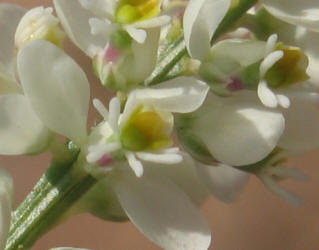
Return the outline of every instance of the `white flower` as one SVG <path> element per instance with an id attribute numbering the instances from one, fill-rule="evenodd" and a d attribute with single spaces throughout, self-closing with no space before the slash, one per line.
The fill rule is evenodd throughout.
<path id="1" fill-rule="evenodd" d="M 178 131 L 180 137 L 189 136 L 189 139 L 183 140 L 183 144 L 186 150 L 193 146 L 188 144 L 197 138 L 216 161 L 232 166 L 240 166 L 254 163 L 259 161 L 266 157 L 276 146 L 284 130 L 285 122 L 284 117 L 279 110 L 271 109 L 263 106 L 259 101 L 255 93 L 251 91 L 243 90 L 230 97 L 220 97 L 212 93 L 207 98 L 205 102 L 199 110 L 189 115 L 188 119 L 182 119 L 178 126 L 182 128 Z M 201 162 L 202 159 L 200 152 L 198 157 Z M 200 148 L 198 146 L 195 151 Z"/>
<path id="2" fill-rule="evenodd" d="M 15 63 L 16 57 L 13 52 L 14 50 L 14 33 L 19 21 L 25 12 L 25 10 L 14 5 L 2 4 L 0 6 L 0 17 L 3 22 L 1 22 L 1 29 L 5 31 L 5 35 L 1 36 L 0 67 L 0 117 L 2 125 L 0 129 L 0 154 L 6 154 L 11 155 L 37 153 L 43 151 L 49 142 L 51 137 L 49 131 L 38 118 L 32 108 L 19 83 L 19 74 L 16 78 L 15 67 Z"/>
<path id="3" fill-rule="evenodd" d="M 267 107 L 278 107 L 277 112 L 282 114 L 285 118 L 285 129 L 282 137 L 278 142 L 280 146 L 294 153 L 311 149 L 318 146 L 316 128 L 318 124 L 316 119 L 318 110 L 316 106 L 318 101 L 318 95 L 317 90 L 309 86 L 314 80 L 316 73 L 316 54 L 315 43 L 311 43 L 312 36 L 306 39 L 307 31 L 304 35 L 297 32 L 294 43 L 288 41 L 288 45 L 299 45 L 301 40 L 305 41 L 302 47 L 306 51 L 306 55 L 298 48 L 278 44 L 276 35 L 270 36 L 267 42 L 250 40 L 234 39 L 229 39 L 218 42 L 209 50 L 209 41 L 215 30 L 208 30 L 208 24 L 212 17 L 206 13 L 205 2 L 195 1 L 198 5 L 199 10 L 193 13 L 201 14 L 192 16 L 192 8 L 188 5 L 184 18 L 185 40 L 190 54 L 201 61 L 200 75 L 211 83 L 212 90 L 222 96 L 227 94 L 230 98 L 219 98 L 227 103 L 242 91 L 246 89 L 257 91 L 258 96 Z M 216 16 L 227 11 L 228 6 L 225 1 L 221 7 L 215 9 L 208 13 L 219 12 Z M 206 41 L 207 46 L 191 46 L 193 41 Z M 210 23 L 213 27 L 217 27 L 223 17 Z M 206 47 L 202 57 L 197 53 L 196 49 Z M 210 37 L 198 34 L 193 27 L 197 27 L 197 32 L 210 33 Z M 226 92 L 216 82 L 225 83 Z M 307 56 L 310 56 L 310 71 L 307 67 Z M 225 161 L 230 165 L 236 165 L 236 161 L 231 163 Z M 219 1 L 209 1 L 210 5 Z M 278 130 L 278 136 L 284 131 Z M 289 40 L 286 35 L 285 41 Z M 308 44 L 310 48 L 306 49 Z M 306 73 L 310 75 L 309 79 Z"/>
<path id="4" fill-rule="evenodd" d="M 114 31 L 121 28 L 128 32 L 133 39 L 139 43 L 144 43 L 147 35 L 146 30 L 158 27 L 169 22 L 170 18 L 167 16 L 159 16 L 161 5 L 161 1 L 155 0 L 132 1 L 130 2 L 110 0 L 79 0 L 55 0 L 54 5 L 64 28 L 72 41 L 88 55 L 92 57 L 100 50 L 106 46 L 107 42 Z"/>
<path id="5" fill-rule="evenodd" d="M 159 40 L 160 28 L 171 19 L 167 16 L 156 16 L 160 13 L 161 5 L 161 1 L 157 0 L 129 1 L 101 0 L 82 1 L 74 0 L 56 0 L 54 2 L 57 13 L 66 32 L 73 42 L 83 51 L 93 59 L 94 70 L 102 84 L 113 90 L 127 92 L 141 83 L 149 76 L 154 69 L 156 65 Z M 124 18 L 129 18 L 125 22 Z"/>
<path id="6" fill-rule="evenodd" d="M 207 249 L 210 243 L 210 231 L 205 221 L 197 209 L 185 194 L 177 186 L 164 176 L 154 174 L 146 171 L 142 177 L 137 178 L 125 163 L 118 162 L 119 167 L 114 166 L 114 171 L 108 172 L 108 177 L 116 194 L 124 210 L 132 221 L 145 235 L 165 249 Z M 30 42 L 18 53 L 18 72 L 24 76 L 21 81 L 26 94 L 29 98 L 36 113 L 47 127 L 71 139 L 85 151 L 87 140 L 86 121 L 89 103 L 89 87 L 84 72 L 65 53 L 50 43 L 41 40 Z M 176 79 L 163 85 L 167 89 L 142 89 L 132 93 L 130 104 L 126 108 L 122 117 L 123 122 L 118 123 L 119 110 L 118 99 L 112 99 L 110 113 L 106 114 L 105 110 L 101 111 L 103 115 L 108 116 L 109 125 L 112 129 L 121 131 L 121 126 L 127 124 L 130 117 L 134 113 L 136 105 L 141 102 L 150 103 L 163 112 L 183 112 L 195 110 L 204 100 L 207 92 L 207 86 L 195 80 L 182 78 L 185 82 L 180 82 Z M 129 159 L 136 170 L 136 162 L 133 158 L 136 153 L 127 149 Z M 109 143 L 104 146 L 118 147 L 118 140 L 115 144 Z M 40 50 L 44 52 L 40 54 L 34 52 Z"/>
<path id="7" fill-rule="evenodd" d="M 86 159 L 91 163 L 100 160 L 104 155 L 118 150 L 122 148 L 129 163 L 136 175 L 140 177 L 143 173 L 143 168 L 141 163 L 136 157 L 142 160 L 165 164 L 174 164 L 182 161 L 182 157 L 178 153 L 178 148 L 168 148 L 172 143 L 170 138 L 173 128 L 173 117 L 171 112 L 186 113 L 196 110 L 203 102 L 206 96 L 208 89 L 207 85 L 194 79 L 185 77 L 181 77 L 160 84 L 152 89 L 139 89 L 134 91 L 129 94 L 122 116 L 120 118 L 120 102 L 118 98 L 114 98 L 110 103 L 110 111 L 109 113 L 99 101 L 95 100 L 95 106 L 99 111 L 106 121 L 100 128 L 101 137 L 98 144 L 89 146 L 89 153 Z M 110 137 L 112 144 L 108 141 Z"/>
<path id="8" fill-rule="evenodd" d="M 310 27 L 304 27 L 298 23 L 292 24 L 278 20 L 263 9 L 260 9 L 254 17 L 256 17 L 258 21 L 256 27 L 255 25 L 256 30 L 252 27 L 248 27 L 257 32 L 258 37 L 268 36 L 267 30 L 272 30 L 270 31 L 278 34 L 279 40 L 290 46 L 296 46 L 302 49 L 302 50 L 309 59 L 309 64 L 307 68 L 307 73 L 310 77 L 309 81 L 314 85 L 318 86 L 319 82 L 319 75 L 317 70 L 319 63 L 319 52 L 317 44 L 319 40 L 319 34 L 318 30 L 311 29 Z M 265 24 L 267 28 L 258 26 L 259 22 L 260 23 Z M 294 8 L 294 6 L 291 7 Z"/>
<path id="9" fill-rule="evenodd" d="M 108 88 L 116 91 L 118 90 L 126 92 L 134 88 L 148 77 L 154 69 L 156 64 L 160 33 L 160 29 L 152 29 L 147 31 L 148 35 L 144 43 L 140 44 L 132 40 L 126 32 L 122 30 L 112 33 L 111 42 L 108 43 L 104 49 L 99 51 L 93 59 L 93 64 L 94 70 L 103 85 L 108 87 Z"/>
<path id="10" fill-rule="evenodd" d="M 218 26 L 227 12 L 231 4 L 231 0 L 190 0 L 186 8 L 183 19 L 184 36 L 186 44 L 187 49 L 191 57 L 195 59 L 203 61 L 209 56 L 210 52 L 210 41 L 216 30 Z"/>

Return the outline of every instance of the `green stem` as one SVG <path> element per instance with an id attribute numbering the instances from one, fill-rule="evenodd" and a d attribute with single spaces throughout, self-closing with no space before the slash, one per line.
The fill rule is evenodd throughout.
<path id="1" fill-rule="evenodd" d="M 178 39 L 170 45 L 165 54 L 159 61 L 155 69 L 150 76 L 144 83 L 145 86 L 149 86 L 157 84 L 161 82 L 172 69 L 183 57 L 183 56 L 187 55 L 187 51 L 183 35 L 181 35 Z M 230 9 L 217 29 L 211 41 L 212 45 L 222 34 L 234 28 L 237 22 L 247 11 L 249 9 L 256 4 L 259 0 L 239 0 L 237 4 Z"/>
<path id="2" fill-rule="evenodd" d="M 51 166 L 41 178 L 33 190 L 13 214 L 12 223 L 6 248 L 7 250 L 22 249 L 29 249 L 37 239 L 51 228 L 57 224 L 72 205 L 88 191 L 93 186 L 96 184 L 96 180 L 74 164 L 77 158 L 77 152 L 70 150 L 69 157 L 63 157 L 63 159 L 53 159 Z"/>

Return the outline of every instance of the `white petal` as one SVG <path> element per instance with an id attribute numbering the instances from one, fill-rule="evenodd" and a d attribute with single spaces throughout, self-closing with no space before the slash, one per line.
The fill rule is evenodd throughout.
<path id="1" fill-rule="evenodd" d="M 319 135 L 318 131 L 319 125 L 319 94 L 314 92 L 309 92 L 301 89 L 297 89 L 293 92 L 284 92 L 289 98 L 291 102 L 291 106 L 283 111 L 285 117 L 286 123 L 286 127 L 283 135 L 279 142 L 279 146 L 294 152 L 302 152 L 313 149 L 319 147 Z"/>
<path id="2" fill-rule="evenodd" d="M 46 129 L 33 110 L 29 102 L 25 96 L 18 94 L 0 95 L 0 122 L 1 120 L 0 129 L 0 154 L 14 155 L 36 153 L 44 149 L 48 142 L 50 135 L 49 131 Z"/>
<path id="3" fill-rule="evenodd" d="M 12 76 L 12 75 L 5 71 L 2 71 L 0 68 L 0 95 L 2 95 L 12 93 L 23 93 L 21 87 Z"/>
<path id="4" fill-rule="evenodd" d="M 148 19 L 142 21 L 136 22 L 134 24 L 135 27 L 138 28 L 146 29 L 153 28 L 161 26 L 168 24 L 171 20 L 171 18 L 170 16 L 162 15 L 164 16 L 159 16 L 154 18 Z"/>
<path id="5" fill-rule="evenodd" d="M 79 145 L 81 145 L 85 142 L 87 133 L 86 128 L 90 94 L 89 84 L 85 74 L 79 66 L 66 54 L 61 50 L 49 42 L 39 40 L 28 43 L 24 48 L 19 51 L 18 58 L 18 69 L 23 88 L 37 114 L 42 121 L 48 128 L 69 138 Z"/>
<path id="6" fill-rule="evenodd" d="M 278 51 L 274 51 L 267 55 L 267 56 L 262 62 L 260 66 L 260 78 L 264 78 L 265 75 L 270 68 L 278 61 L 282 58 L 284 54 L 283 51 L 277 50 Z"/>
<path id="7" fill-rule="evenodd" d="M 273 15 L 278 18 L 291 24 L 303 26 L 310 29 L 315 31 L 319 31 L 319 6 L 317 0 L 302 0 L 304 1 L 296 0 L 285 0 L 287 1 L 281 0 L 262 0 L 261 2 L 263 3 L 265 8 Z"/>
<path id="8" fill-rule="evenodd" d="M 130 176 L 124 176 L 114 181 L 114 187 L 122 206 L 131 220 L 144 235 L 164 249 L 189 250 L 193 249 L 200 250 L 205 250 L 209 247 L 211 238 L 209 228 L 206 222 L 197 209 L 191 202 L 187 196 L 172 183 L 164 178 L 156 177 L 144 176 L 138 179 Z"/>
<path id="9" fill-rule="evenodd" d="M 217 59 L 221 60 L 226 57 L 227 58 L 237 62 L 240 66 L 245 67 L 257 62 L 264 58 L 265 54 L 266 47 L 266 43 L 262 41 L 257 41 L 237 39 L 226 39 L 228 40 L 223 40 L 215 44 L 211 49 L 211 56 Z"/>
<path id="10" fill-rule="evenodd" d="M 141 44 L 145 42 L 147 35 L 146 31 L 142 29 L 138 29 L 134 27 L 136 26 L 131 25 L 127 25 L 125 28 L 126 30 L 129 34 L 136 42 L 141 43 Z"/>
<path id="11" fill-rule="evenodd" d="M 94 56 L 96 51 L 92 50 L 92 48 L 104 48 L 106 44 L 107 40 L 106 36 L 99 35 L 95 36 L 91 34 L 91 28 L 89 24 L 89 20 L 95 16 L 89 11 L 83 8 L 78 0 L 53 0 L 56 12 L 61 22 L 64 29 L 72 41 L 83 51 L 89 56 L 92 57 Z"/>
<path id="12" fill-rule="evenodd" d="M 182 161 L 183 159 L 182 155 L 178 154 L 167 153 L 165 154 L 158 154 L 146 152 L 137 152 L 136 155 L 138 158 L 144 161 L 155 162 L 153 163 L 171 164 L 176 164 Z"/>
<path id="13" fill-rule="evenodd" d="M 93 35 L 102 35 L 108 37 L 109 35 L 113 30 L 113 26 L 111 22 L 107 20 L 104 20 L 96 18 L 91 18 L 90 17 L 89 22 L 91 29 L 92 36 Z"/>
<path id="14" fill-rule="evenodd" d="M 164 176 L 172 181 L 176 185 L 186 193 L 197 206 L 201 205 L 207 198 L 210 194 L 210 192 L 200 178 L 198 177 L 195 164 L 193 159 L 187 154 L 183 152 L 183 161 L 177 164 L 166 166 L 159 164 L 147 162 L 144 163 L 145 169 L 146 174 L 150 173 L 156 176 Z"/>
<path id="15" fill-rule="evenodd" d="M 108 143 L 104 145 L 93 145 L 88 147 L 89 152 L 86 158 L 87 162 L 92 163 L 94 163 L 101 159 L 104 155 L 115 151 L 121 148 L 121 147 L 120 143 L 116 142 L 112 143 Z"/>
<path id="16" fill-rule="evenodd" d="M 290 101 L 288 97 L 284 95 L 276 95 L 277 101 L 278 99 L 278 103 L 281 107 L 285 108 L 289 108 L 290 104 Z"/>
<path id="17" fill-rule="evenodd" d="M 7 237 L 10 225 L 12 208 L 14 196 L 13 198 L 13 181 L 12 179 L 7 172 L 1 169 L 0 170 L 0 249 L 5 249 L 6 241 L 7 241 Z"/>
<path id="18" fill-rule="evenodd" d="M 203 60 L 208 55 L 210 47 L 210 41 L 215 32 L 215 31 L 230 7 L 230 0 L 190 0 L 185 12 L 183 19 L 184 35 L 186 46 L 191 57 L 196 59 Z"/>
<path id="19" fill-rule="evenodd" d="M 126 67 L 129 73 L 127 73 L 127 79 L 135 83 L 141 83 L 151 74 L 155 67 L 157 59 L 157 54 L 158 50 L 160 33 L 160 28 L 156 29 L 151 29 L 147 31 L 147 35 L 146 39 L 143 44 L 135 42 L 132 45 L 132 49 L 133 61 L 127 60 L 127 65 Z"/>
<path id="20" fill-rule="evenodd" d="M 116 9 L 116 1 L 112 0 L 79 0 L 80 4 L 85 8 L 89 10 L 96 15 L 100 17 L 109 17 L 113 16 Z"/>
<path id="21" fill-rule="evenodd" d="M 134 154 L 135 153 L 130 152 L 126 152 L 125 155 L 128 161 L 129 165 L 134 172 L 137 178 L 138 177 L 142 177 L 144 170 L 142 163 L 138 160 L 136 158 Z"/>
<path id="22" fill-rule="evenodd" d="M 109 113 L 108 122 L 113 131 L 116 132 L 118 131 L 118 122 L 120 114 L 121 108 L 121 103 L 119 98 L 117 97 L 113 97 L 115 98 L 112 98 L 109 104 Z"/>
<path id="23" fill-rule="evenodd" d="M 193 115 L 198 119 L 194 119 L 193 132 L 199 136 L 207 146 L 211 154 L 219 161 L 232 166 L 237 166 L 251 164 L 261 160 L 269 154 L 276 146 L 279 139 L 283 132 L 285 123 L 283 115 L 277 110 L 266 108 L 261 104 L 253 91 L 243 91 L 231 97 L 218 97 L 214 95 L 209 96 L 206 103 Z"/>
<path id="24" fill-rule="evenodd" d="M 199 176 L 203 181 L 210 189 L 213 194 L 219 199 L 224 202 L 234 202 L 238 197 L 244 187 L 247 183 L 249 179 L 250 174 L 244 172 L 232 167 L 226 165 L 212 166 L 208 166 L 197 162 L 197 169 Z"/>
<path id="25" fill-rule="evenodd" d="M 257 90 L 258 96 L 262 103 L 267 107 L 274 108 L 278 106 L 278 101 L 276 96 L 273 92 L 268 86 L 266 81 L 262 80 L 258 85 L 258 89 Z"/>
<path id="26" fill-rule="evenodd" d="M 104 120 L 108 120 L 109 114 L 108 110 L 106 109 L 104 105 L 99 99 L 95 98 L 94 100 L 93 98 L 93 105 L 95 108 L 104 119 Z"/>
<path id="27" fill-rule="evenodd" d="M 303 50 L 306 54 L 309 60 L 309 64 L 307 68 L 307 74 L 311 77 L 310 81 L 315 85 L 318 87 L 319 85 L 319 70 L 318 72 L 319 64 L 319 50 L 317 44 L 319 44 L 319 33 L 317 32 L 306 31 L 303 34 L 299 39 L 293 40 L 292 41 L 289 39 L 290 44 L 297 46 L 298 46 L 303 49 Z"/>
<path id="28" fill-rule="evenodd" d="M 0 63 L 5 66 L 5 69 L 9 72 L 13 73 L 14 68 L 14 64 L 13 66 L 15 56 L 14 49 L 14 37 L 16 29 L 20 20 L 27 10 L 19 6 L 5 3 L 0 3 L 0 28 L 1 32 L 0 41 Z"/>
<path id="29" fill-rule="evenodd" d="M 159 109 L 170 112 L 186 113 L 191 112 L 197 109 L 201 106 L 204 101 L 209 90 L 209 86 L 205 83 L 201 81 L 191 77 L 178 77 L 171 80 L 162 83 L 157 85 L 153 88 L 141 89 L 135 91 L 136 99 L 142 100 L 142 101 L 153 105 Z"/>
<path id="30" fill-rule="evenodd" d="M 266 56 L 271 53 L 271 52 L 275 50 L 275 46 L 276 46 L 278 39 L 278 35 L 276 34 L 272 34 L 267 40 L 266 50 L 265 52 L 265 56 Z"/>

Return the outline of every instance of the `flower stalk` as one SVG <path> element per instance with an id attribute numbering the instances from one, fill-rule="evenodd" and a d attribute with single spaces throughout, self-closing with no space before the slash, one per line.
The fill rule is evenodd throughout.
<path id="1" fill-rule="evenodd" d="M 68 157 L 63 156 L 60 160 L 58 155 L 53 159 L 50 168 L 44 174 L 31 192 L 13 214 L 12 223 L 7 244 L 6 249 L 27 249 L 33 245 L 36 240 L 59 222 L 59 221 L 73 204 L 81 197 L 98 181 L 90 175 L 78 168 L 75 163 L 78 155 L 78 150 L 68 146 L 69 153 Z"/>

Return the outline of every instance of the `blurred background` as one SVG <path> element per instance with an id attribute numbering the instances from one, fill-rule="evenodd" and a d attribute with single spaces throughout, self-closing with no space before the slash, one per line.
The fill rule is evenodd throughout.
<path id="1" fill-rule="evenodd" d="M 319 173 L 317 169 L 319 164 L 319 151 L 309 153 L 301 157 L 293 159 L 288 163 L 292 167 L 300 167 L 302 171 L 310 177 L 310 181 L 305 183 L 301 182 L 284 182 L 283 185 L 301 195 L 305 200 L 305 204 L 300 207 L 292 207 L 284 201 L 268 192 L 256 178 L 251 178 L 239 200 L 232 204 L 224 204 L 211 197 L 206 201 L 201 210 L 211 226 L 213 237 L 213 243 L 210 249 L 217 250 L 317 250 L 319 245 Z M 142 235 L 130 222 L 120 223 L 114 223 L 101 220 L 87 214 L 73 217 L 44 236 L 36 243 L 33 249 L 38 250 L 44 250 L 58 246 L 69 246 L 87 248 L 98 250 L 156 250 L 160 249 Z M 41 155 L 36 157 L 0 157 L 0 166 L 8 170 L 14 178 L 16 195 L 16 205 L 18 205 L 30 191 L 49 164 L 49 155 Z M 107 102 L 107 91 L 101 87 L 97 80 L 91 73 L 91 62 L 77 49 L 67 42 L 66 47 L 67 51 L 81 65 L 88 75 L 91 85 L 91 95 Z M 50 6 L 52 1 L 44 0 L 32 0 L 24 1 L 14 0 L 8 1 L 0 0 L 0 2 L 8 2 L 22 5 L 29 8 L 39 5 Z M 90 119 L 91 125 L 97 115 L 95 111 L 90 109 Z"/>

